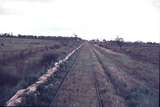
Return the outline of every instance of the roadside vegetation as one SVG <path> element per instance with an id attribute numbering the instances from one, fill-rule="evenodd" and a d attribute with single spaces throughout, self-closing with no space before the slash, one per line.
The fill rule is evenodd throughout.
<path id="1" fill-rule="evenodd" d="M 0 34 L 0 86 L 1 84 L 0 91 L 0 105 L 4 105 L 4 104 L 11 96 L 15 94 L 15 93 L 18 89 L 25 88 L 29 85 L 36 81 L 42 74 L 46 72 L 48 68 L 52 67 L 54 63 L 55 62 L 63 58 L 70 52 L 77 47 L 83 42 L 83 40 L 77 37 L 59 37 L 43 36 L 23 35 L 15 35 L 4 33 L 6 34 Z"/>
<path id="2" fill-rule="evenodd" d="M 108 77 L 110 77 L 111 82 L 115 88 L 119 96 L 123 97 L 123 98 L 127 104 L 128 107 L 158 107 L 159 103 L 159 77 L 160 49 L 160 44 L 158 43 L 146 42 L 148 43 L 140 42 L 141 41 L 135 42 L 125 42 L 123 39 L 117 38 L 115 40 L 109 41 L 104 40 L 102 41 L 92 40 L 91 43 L 96 44 L 95 47 L 99 52 L 97 55 L 99 57 L 101 64 L 105 70 Z"/>
<path id="3" fill-rule="evenodd" d="M 113 50 L 114 51 L 126 54 L 135 59 L 140 61 L 147 62 L 153 64 L 157 66 L 159 66 L 160 58 L 159 60 L 160 56 L 160 43 L 151 42 L 147 42 L 147 43 L 141 41 L 131 42 L 124 41 L 124 39 L 119 37 L 118 37 L 114 40 L 106 41 L 105 39 L 102 41 L 92 40 L 91 42 L 94 44 L 96 44 L 104 48 Z"/>

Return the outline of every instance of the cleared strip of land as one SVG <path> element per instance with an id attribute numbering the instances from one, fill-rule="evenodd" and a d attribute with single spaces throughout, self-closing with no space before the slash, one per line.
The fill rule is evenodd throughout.
<path id="1" fill-rule="evenodd" d="M 78 49 L 77 55 L 73 58 L 77 60 L 69 60 L 74 64 L 71 64 L 69 70 L 63 69 L 62 71 L 57 71 L 57 74 L 54 73 L 45 75 L 44 78 L 42 77 L 39 79 L 45 80 L 47 77 L 52 75 L 55 80 L 53 83 L 52 79 L 48 84 L 52 87 L 49 91 L 43 93 L 48 93 L 44 98 L 41 92 L 38 97 L 43 97 L 39 99 L 46 99 L 48 95 L 52 96 L 47 105 L 50 105 L 52 107 L 158 107 L 159 101 L 159 72 L 158 68 L 152 65 L 147 63 L 137 61 L 133 59 L 126 55 L 111 51 L 89 43 L 85 42 L 82 47 Z M 53 75 L 58 75 L 58 72 L 60 73 L 58 84 L 56 85 L 56 79 Z M 33 87 L 27 88 L 31 91 L 37 91 L 34 85 L 31 86 Z M 61 63 L 67 60 L 67 56 L 66 58 L 58 63 Z M 74 54 L 74 50 L 68 57 L 73 57 L 70 55 Z M 38 101 L 44 101 L 42 100 L 37 100 L 36 105 L 38 105 Z M 70 66 L 66 63 L 65 68 Z M 53 88 L 55 84 L 57 88 Z M 53 92 L 54 94 L 49 94 Z M 39 84 L 39 82 L 36 83 Z"/>
<path id="2" fill-rule="evenodd" d="M 134 106 L 141 107 L 158 107 L 158 85 L 159 81 L 157 81 L 159 77 L 158 78 L 159 71 L 158 73 L 158 68 L 154 68 L 152 65 L 148 65 L 140 62 L 138 62 L 123 54 L 121 54 L 92 45 L 86 42 L 82 48 L 81 48 L 78 59 L 75 63 L 72 70 L 68 74 L 58 91 L 51 105 L 53 107 L 136 107 Z"/>
<path id="3" fill-rule="evenodd" d="M 57 72 L 60 66 L 60 64 L 62 64 L 68 60 L 76 51 L 80 49 L 82 45 L 79 46 L 79 47 L 75 49 L 67 55 L 64 59 L 60 60 L 57 62 L 56 62 L 54 67 L 48 70 L 48 72 L 42 75 L 38 80 L 38 81 L 33 84 L 29 86 L 25 89 L 18 90 L 14 96 L 7 101 L 6 105 L 9 106 L 18 106 L 23 104 L 23 102 L 24 104 L 26 99 L 27 101 L 26 96 L 27 96 L 32 94 L 37 91 L 37 90 L 39 87 L 47 82 L 49 81 L 47 80 L 51 79 L 49 78 L 55 74 L 55 72 Z"/>

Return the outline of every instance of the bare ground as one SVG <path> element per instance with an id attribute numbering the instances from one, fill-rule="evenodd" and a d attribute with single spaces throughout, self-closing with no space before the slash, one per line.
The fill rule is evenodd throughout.
<path id="1" fill-rule="evenodd" d="M 50 106 L 55 107 L 158 107 L 159 103 L 158 101 L 159 99 L 159 72 L 158 68 L 152 65 L 147 63 L 143 63 L 130 58 L 128 55 L 121 54 L 89 44 L 90 43 L 85 43 L 83 47 L 80 50 L 79 55 L 72 69 L 68 74 L 65 79 L 54 98 Z"/>

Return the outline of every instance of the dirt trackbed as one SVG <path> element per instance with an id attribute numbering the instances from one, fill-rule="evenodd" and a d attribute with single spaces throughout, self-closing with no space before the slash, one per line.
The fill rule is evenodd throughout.
<path id="1" fill-rule="evenodd" d="M 57 71 L 57 74 L 51 73 L 54 75 L 49 77 L 53 79 L 48 82 L 48 86 L 51 86 L 50 90 L 44 91 L 43 90 L 43 94 L 39 93 L 38 97 L 34 97 L 32 100 L 39 97 L 43 96 L 43 98 L 39 98 L 42 100 L 36 100 L 36 103 L 29 104 L 33 106 L 36 105 L 41 105 L 40 101 L 49 97 L 50 99 L 46 101 L 48 103 L 43 103 L 44 105 L 52 107 L 158 107 L 159 103 L 159 69 L 151 64 L 137 61 L 133 59 L 126 55 L 111 51 L 89 43 L 85 42 L 81 47 L 76 50 L 78 50 L 75 56 L 71 56 L 74 60 L 69 60 L 74 64 L 67 65 L 67 62 L 65 66 L 62 71 Z M 66 70 L 65 67 L 69 67 Z"/>
<path id="2" fill-rule="evenodd" d="M 86 42 L 80 50 L 79 55 L 72 69 L 68 74 L 65 79 L 55 96 L 50 106 L 55 107 L 158 107 L 158 98 L 159 100 L 158 91 L 159 84 L 158 77 L 159 73 L 158 68 L 155 68 L 151 65 L 147 65 L 143 63 L 136 61 L 125 55 L 121 54 L 92 45 Z"/>

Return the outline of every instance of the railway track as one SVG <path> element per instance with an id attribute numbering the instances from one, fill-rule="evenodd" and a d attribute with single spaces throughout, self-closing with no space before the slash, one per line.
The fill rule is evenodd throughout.
<path id="1" fill-rule="evenodd" d="M 94 67 L 92 67 L 93 74 L 93 78 L 96 90 L 97 99 L 98 105 L 98 107 L 104 107 L 103 101 L 102 97 L 100 93 L 99 85 L 97 77 L 96 72 L 94 69 Z M 91 48 L 90 47 L 91 54 L 92 52 L 92 57 L 96 58 L 95 57 L 97 56 L 93 55 L 96 53 L 93 53 L 93 49 Z"/>
<path id="2" fill-rule="evenodd" d="M 158 99 L 157 93 L 158 93 L 154 88 L 154 87 L 151 88 L 150 86 L 146 85 L 146 83 L 142 81 L 138 80 L 140 79 L 132 78 L 134 77 L 127 72 L 131 72 L 130 71 L 126 71 L 122 70 L 125 69 L 125 65 L 124 67 L 123 64 L 117 65 L 117 62 L 114 63 L 114 60 L 112 63 L 110 60 L 111 58 L 107 61 L 113 64 L 115 64 L 117 66 L 111 67 L 114 69 L 108 68 L 110 65 L 106 60 L 105 60 L 107 56 L 104 52 L 102 52 L 95 50 L 99 47 L 96 47 L 96 49 L 93 49 L 98 61 L 104 70 L 105 71 L 106 77 L 108 77 L 113 86 L 114 91 L 115 89 L 115 94 L 123 99 L 124 102 L 126 107 L 130 107 L 134 105 L 135 106 L 141 106 L 143 107 L 145 105 L 148 107 L 157 107 L 158 102 L 157 97 Z M 150 99 L 154 99 L 152 101 L 148 100 Z M 144 99 L 145 101 L 145 102 L 143 101 Z M 113 57 L 114 59 L 114 54 Z M 140 100 L 137 100 L 138 99 Z"/>
<path id="3" fill-rule="evenodd" d="M 79 59 L 79 55 L 78 53 L 77 58 L 75 58 L 74 62 L 70 69 L 69 70 L 62 79 L 58 87 L 59 88 L 57 88 L 55 93 L 56 93 L 53 99 L 53 103 L 54 102 L 54 98 L 56 98 L 58 92 L 61 88 L 65 80 L 68 75 L 73 69 L 73 68 L 77 63 Z M 52 106 L 52 104 L 49 105 Z"/>
<path id="4" fill-rule="evenodd" d="M 98 82 L 96 75 L 95 71 L 94 73 L 93 71 L 93 76 L 95 81 L 95 85 L 97 97 L 98 103 L 99 106 L 97 107 L 104 107 L 103 100 L 101 96 Z"/>
<path id="5" fill-rule="evenodd" d="M 99 71 L 101 71 L 101 73 L 104 73 L 103 77 L 101 75 L 101 77 L 96 76 L 98 75 L 98 72 L 94 73 L 95 74 L 95 78 L 96 84 L 100 84 L 102 85 L 97 85 L 99 95 L 97 96 L 100 96 L 99 103 L 100 101 L 100 107 L 104 107 L 108 106 L 113 107 L 128 107 L 126 103 L 125 104 L 125 99 L 118 93 L 117 88 L 118 88 L 111 77 L 111 76 L 107 71 L 106 67 L 105 66 L 101 60 L 102 60 L 97 53 L 97 49 L 96 51 L 95 47 L 92 46 L 92 51 L 93 55 L 97 61 L 97 67 L 99 67 Z M 113 98 L 111 101 L 110 98 L 113 97 L 115 101 L 119 101 L 118 102 L 114 104 Z M 107 102 L 106 98 L 110 99 Z M 100 81 L 102 80 L 102 77 L 104 80 L 105 81 Z M 106 90 L 111 90 L 107 92 Z M 107 88 L 107 87 L 111 87 L 112 88 Z M 96 79 L 99 78 L 98 80 Z M 106 84 L 107 82 L 107 86 Z M 108 95 L 109 94 L 111 95 Z"/>
<path id="6" fill-rule="evenodd" d="M 84 106 L 89 107 L 89 106 L 94 107 L 104 107 L 108 106 L 113 107 L 127 107 L 125 103 L 123 98 L 117 94 L 114 93 L 116 87 L 113 87 L 112 80 L 111 82 L 110 78 L 106 79 L 106 75 L 108 78 L 108 75 L 103 74 L 105 71 L 106 70 L 102 67 L 103 65 L 97 57 L 92 46 L 90 44 L 86 44 L 82 50 L 81 48 L 80 56 L 79 54 L 78 60 L 74 65 L 72 70 L 65 78 L 65 79 L 59 88 L 59 89 L 57 92 L 56 96 L 51 105 L 53 107 L 60 107 L 75 106 L 80 107 Z"/>
<path id="7" fill-rule="evenodd" d="M 97 59 L 99 64 L 103 70 L 105 74 L 105 77 L 107 77 L 109 82 L 110 82 L 112 86 L 115 93 L 115 95 L 116 95 L 122 99 L 124 101 L 125 100 L 124 96 L 120 94 L 118 90 L 119 88 L 114 81 L 111 75 L 109 75 L 111 74 L 106 71 L 108 71 L 103 63 L 101 58 L 99 56 L 96 49 L 93 47 L 93 53 L 95 54 L 96 58 Z M 125 102 L 124 107 L 127 107 L 127 105 Z M 102 102 L 103 102 L 103 101 L 102 100 Z M 102 105 L 102 107 L 103 107 L 103 106 Z"/>
<path id="8" fill-rule="evenodd" d="M 85 43 L 81 48 L 77 54 L 72 61 L 73 63 L 70 65 L 65 65 L 70 69 L 63 69 L 66 70 L 65 72 L 61 71 L 64 75 L 62 75 L 60 80 L 55 90 L 52 90 L 56 92 L 55 93 L 51 100 L 52 100 L 49 105 L 51 107 L 130 107 L 134 106 L 141 107 L 158 107 L 154 104 L 157 103 L 154 99 L 154 93 L 149 96 L 150 94 L 150 89 L 149 91 L 143 90 L 139 90 L 139 86 L 143 86 L 143 82 L 137 79 L 137 80 L 125 72 L 122 68 L 126 66 L 117 65 L 116 66 L 117 62 L 114 63 L 115 59 L 113 61 L 114 55 L 113 53 L 107 53 L 112 55 L 112 57 L 107 57 L 107 55 L 90 44 L 89 43 Z M 143 101 L 143 97 L 148 98 L 147 101 L 152 104 L 149 104 L 152 106 L 143 106 L 147 103 Z M 150 102 L 151 98 L 154 103 Z"/>
<path id="9" fill-rule="evenodd" d="M 96 73 L 92 67 L 92 72 L 93 70 L 92 74 L 93 78 L 92 78 L 94 82 L 94 87 L 96 91 L 96 94 L 97 104 L 98 102 L 97 107 L 104 107 L 103 101 L 100 93 L 99 84 L 98 82 Z M 59 94 L 59 89 L 60 91 L 65 80 L 69 73 L 72 72 L 75 72 L 73 70 L 76 65 L 78 64 L 79 60 L 80 60 L 79 55 L 78 55 L 76 60 L 74 64 L 70 70 L 70 72 L 69 72 L 67 72 L 67 73 L 63 79 L 57 90 L 55 97 L 56 99 L 58 92 Z M 95 54 L 91 52 L 91 54 L 90 58 L 92 59 L 92 55 Z M 54 104 L 51 104 L 52 107 L 54 107 Z M 93 50 L 88 49 L 91 51 Z M 54 103 L 54 98 L 53 101 Z"/>

